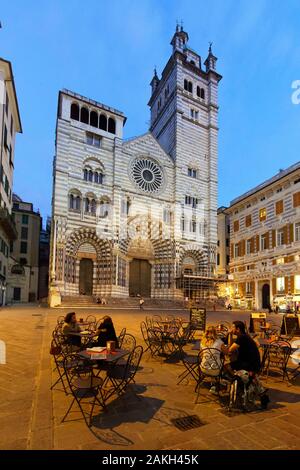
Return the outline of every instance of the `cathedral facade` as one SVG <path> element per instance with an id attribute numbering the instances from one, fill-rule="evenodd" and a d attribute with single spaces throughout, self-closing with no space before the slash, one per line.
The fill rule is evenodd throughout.
<path id="1" fill-rule="evenodd" d="M 152 91 L 149 103 L 151 114 L 150 130 L 145 134 L 131 139 L 123 140 L 123 128 L 127 119 L 122 112 L 67 90 L 59 91 L 56 133 L 56 150 L 53 172 L 52 225 L 50 276 L 50 304 L 59 304 L 63 296 L 87 295 L 120 297 L 137 296 L 170 299 L 181 298 L 187 294 L 181 281 L 184 276 L 192 278 L 214 278 L 217 237 L 217 179 L 218 83 L 222 77 L 216 71 L 216 59 L 210 47 L 203 69 L 200 56 L 188 46 L 188 33 L 177 27 L 171 42 L 172 54 L 160 77 L 155 72 L 151 82 Z"/>

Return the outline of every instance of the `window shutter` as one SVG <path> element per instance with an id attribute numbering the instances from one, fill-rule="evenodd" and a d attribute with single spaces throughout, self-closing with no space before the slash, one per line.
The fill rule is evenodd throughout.
<path id="1" fill-rule="evenodd" d="M 300 192 L 296 192 L 298 193 L 294 193 L 293 196 L 293 206 L 296 207 L 300 206 Z"/>
<path id="2" fill-rule="evenodd" d="M 273 248 L 276 247 L 276 230 L 272 230 L 272 246 Z"/>
<path id="3" fill-rule="evenodd" d="M 260 248 L 259 245 L 259 237 L 257 234 L 256 239 L 256 250 L 254 251 L 259 252 L 260 251 L 259 248 Z"/>
<path id="4" fill-rule="evenodd" d="M 241 256 L 244 256 L 245 254 L 245 240 L 242 240 L 241 243 Z"/>
<path id="5" fill-rule="evenodd" d="M 237 220 L 235 221 L 234 222 L 234 232 L 237 232 L 239 229 L 239 221 Z"/>
<path id="6" fill-rule="evenodd" d="M 285 293 L 286 295 L 289 291 L 289 277 L 285 277 L 284 280 L 285 278 Z"/>
<path id="7" fill-rule="evenodd" d="M 232 242 L 231 244 L 230 251 L 230 256 L 232 260 L 234 257 L 234 246 Z"/>
<path id="8" fill-rule="evenodd" d="M 242 297 L 246 296 L 245 295 L 246 290 L 246 286 L 245 283 L 240 283 L 240 289 Z"/>
<path id="9" fill-rule="evenodd" d="M 287 244 L 288 242 L 288 227 L 287 225 L 283 227 L 283 244 Z"/>
<path id="10" fill-rule="evenodd" d="M 293 293 L 294 293 L 295 289 L 294 282 L 294 276 L 292 276 L 294 275 L 290 276 L 290 292 Z"/>
<path id="11" fill-rule="evenodd" d="M 253 253 L 254 253 L 254 238 L 253 236 L 250 240 L 250 252 Z"/>
<path id="12" fill-rule="evenodd" d="M 269 232 L 266 232 L 265 234 L 265 238 L 266 242 L 265 243 L 266 249 L 269 249 Z"/>
<path id="13" fill-rule="evenodd" d="M 275 295 L 277 291 L 276 286 L 276 278 L 273 278 L 272 281 L 272 289 L 273 295 Z"/>
<path id="14" fill-rule="evenodd" d="M 275 206 L 275 210 L 277 216 L 278 215 L 282 213 L 283 213 L 283 200 L 279 200 L 281 201 L 277 201 Z"/>
<path id="15" fill-rule="evenodd" d="M 294 226 L 295 225 L 291 224 L 289 226 L 289 243 L 293 243 L 294 239 Z"/>

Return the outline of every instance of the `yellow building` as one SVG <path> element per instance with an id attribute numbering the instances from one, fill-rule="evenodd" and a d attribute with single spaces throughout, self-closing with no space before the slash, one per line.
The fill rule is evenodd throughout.
<path id="1" fill-rule="evenodd" d="M 249 308 L 269 308 L 269 306 L 278 310 L 295 309 L 300 303 L 300 161 L 285 170 L 280 170 L 278 174 L 244 194 L 233 200 L 226 211 L 230 219 L 230 262 L 231 300 L 234 307 Z"/>

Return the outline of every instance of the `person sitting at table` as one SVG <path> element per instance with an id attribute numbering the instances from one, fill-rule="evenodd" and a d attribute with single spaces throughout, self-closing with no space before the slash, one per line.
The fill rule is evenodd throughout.
<path id="1" fill-rule="evenodd" d="M 213 348 L 213 352 L 204 355 L 201 362 L 200 366 L 200 370 L 206 375 L 217 376 L 220 372 L 218 367 L 221 363 L 220 359 L 221 353 L 225 351 L 226 348 L 222 340 L 218 337 L 216 328 L 213 326 L 208 326 L 202 339 L 200 343 L 200 350 Z M 217 393 L 216 387 L 212 385 L 210 389 L 212 393 Z"/>
<path id="2" fill-rule="evenodd" d="M 261 384 L 256 374 L 260 373 L 261 365 L 260 355 L 256 342 L 246 333 L 245 324 L 241 321 L 233 321 L 232 328 L 228 334 L 228 344 L 224 349 L 225 353 L 231 355 L 235 356 L 226 367 L 226 371 L 233 377 L 235 371 L 244 370 L 252 372 L 256 375 L 255 382 L 259 395 L 260 395 L 262 408 L 266 408 L 269 401 L 270 401 L 265 389 Z M 235 335 L 235 339 L 233 339 L 233 335 Z"/>
<path id="3" fill-rule="evenodd" d="M 62 329 L 62 333 L 66 338 L 66 344 L 68 344 L 77 347 L 81 347 L 81 338 L 78 334 L 81 330 L 79 325 L 77 321 L 75 312 L 70 312 L 65 316 L 64 323 Z"/>
<path id="4" fill-rule="evenodd" d="M 98 336 L 98 339 L 96 341 L 96 345 L 99 346 L 106 346 L 108 340 L 109 341 L 115 341 L 115 345 L 117 349 L 118 347 L 118 341 L 113 323 L 113 322 L 110 316 L 104 316 L 103 320 L 99 326 L 98 330 L 95 332 L 95 336 Z"/>

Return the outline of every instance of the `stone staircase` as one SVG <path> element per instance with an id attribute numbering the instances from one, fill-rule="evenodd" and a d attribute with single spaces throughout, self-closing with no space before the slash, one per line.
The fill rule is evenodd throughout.
<path id="1" fill-rule="evenodd" d="M 76 296 L 63 296 L 62 301 L 60 308 L 107 308 L 107 307 L 127 309 L 139 309 L 139 298 L 135 297 L 121 298 L 115 298 L 107 297 L 105 298 L 107 303 L 106 305 L 101 305 L 96 303 L 95 297 L 91 296 L 81 295 Z M 144 303 L 143 308 L 146 309 L 183 309 L 183 301 L 168 300 L 148 298 L 144 298 Z"/>

